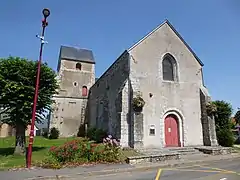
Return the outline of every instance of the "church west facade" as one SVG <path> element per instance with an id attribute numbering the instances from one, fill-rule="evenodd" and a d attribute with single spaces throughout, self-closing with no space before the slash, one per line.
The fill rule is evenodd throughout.
<path id="1" fill-rule="evenodd" d="M 147 147 L 176 147 L 206 145 L 210 145 L 217 144 L 214 134 L 214 124 L 211 124 L 206 115 L 206 103 L 209 99 L 209 94 L 204 84 L 202 70 L 203 64 L 170 23 L 165 21 L 133 46 L 122 53 L 117 59 L 96 82 L 91 81 L 88 85 L 89 91 L 84 114 L 85 122 L 88 127 L 95 127 L 103 129 L 120 140 L 121 146 L 138 148 Z M 133 105 L 133 99 L 139 96 L 146 102 L 141 111 L 135 112 Z M 81 112 L 79 105 L 69 111 L 71 115 Z M 95 79 L 93 71 L 92 74 L 91 79 Z M 54 120 L 55 124 L 60 124 L 59 121 Z M 62 131 L 68 127 L 62 126 Z M 60 79 L 61 83 L 65 80 Z M 62 102 L 67 103 L 64 99 Z M 57 126 L 59 127 L 61 132 L 61 126 Z"/>

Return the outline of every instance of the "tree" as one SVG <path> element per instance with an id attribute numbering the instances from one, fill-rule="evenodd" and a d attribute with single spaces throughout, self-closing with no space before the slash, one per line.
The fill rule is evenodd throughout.
<path id="1" fill-rule="evenodd" d="M 236 123 L 240 123 L 240 108 L 238 108 L 238 110 L 235 115 L 234 118 L 236 121 Z"/>
<path id="2" fill-rule="evenodd" d="M 231 104 L 228 103 L 224 101 L 214 101 L 213 103 L 216 107 L 216 112 L 214 113 L 216 129 L 216 132 L 219 144 L 223 146 L 232 146 L 234 142 L 234 138 L 233 134 L 231 130 L 232 122 L 231 123 L 232 108 Z"/>
<path id="3" fill-rule="evenodd" d="M 215 116 L 216 130 L 228 128 L 232 127 L 231 126 L 231 120 L 232 110 L 233 112 L 231 104 L 224 101 L 222 101 L 216 100 L 218 101 L 214 101 L 213 104 L 217 107 L 217 111 L 215 112 Z"/>
<path id="4" fill-rule="evenodd" d="M 33 100 L 34 96 L 37 67 L 37 61 L 32 61 L 25 59 L 17 57 L 9 57 L 5 59 L 0 59 L 0 107 L 2 106 L 4 108 L 4 112 L 8 114 L 8 118 L 2 119 L 2 123 L 6 123 L 12 126 L 16 129 L 16 135 L 15 154 L 19 154 L 24 155 L 26 150 L 26 144 L 25 131 L 27 127 L 31 122 Z M 40 123 L 44 120 L 45 116 L 44 114 L 47 110 L 51 110 L 52 98 L 53 94 L 57 93 L 57 89 L 58 87 L 56 77 L 56 73 L 45 63 L 41 65 L 40 81 L 36 114 L 36 121 Z"/>

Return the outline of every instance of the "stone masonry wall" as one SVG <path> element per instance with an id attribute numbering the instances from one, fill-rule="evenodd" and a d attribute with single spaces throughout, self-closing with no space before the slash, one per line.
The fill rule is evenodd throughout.
<path id="1" fill-rule="evenodd" d="M 144 147 L 165 147 L 164 120 L 165 115 L 173 113 L 177 115 L 179 119 L 180 140 L 181 146 L 203 145 L 203 138 L 201 120 L 200 93 L 199 90 L 203 83 L 202 74 L 202 67 L 193 55 L 185 45 L 167 23 L 165 23 L 158 29 L 153 32 L 147 37 L 128 50 L 131 58 L 130 63 L 130 79 L 133 93 L 140 91 L 146 103 L 143 109 L 144 119 Z M 164 81 L 162 75 L 162 62 L 163 56 L 167 53 L 171 54 L 177 62 L 177 80 L 174 82 Z M 155 134 L 153 135 L 149 133 L 150 127 L 155 127 Z"/>
<path id="2" fill-rule="evenodd" d="M 61 137 L 67 137 L 77 135 L 79 129 L 82 130 L 81 126 L 84 126 L 86 106 L 88 97 L 82 96 L 82 87 L 85 86 L 89 89 L 95 82 L 95 65 L 92 63 L 62 59 L 59 63 L 60 63 L 58 76 L 60 85 L 59 94 L 54 96 L 55 103 L 53 105 L 53 112 L 51 113 L 50 124 L 50 128 L 55 127 L 59 129 Z M 81 70 L 76 69 L 76 63 L 78 63 L 80 62 L 82 66 Z"/>
<path id="3" fill-rule="evenodd" d="M 217 146 L 218 144 L 216 133 L 215 124 L 215 120 L 214 116 L 210 117 L 207 114 L 206 105 L 211 99 L 208 93 L 206 88 L 203 85 L 200 90 L 200 95 L 201 113 L 201 119 L 203 130 L 203 142 L 205 146 Z"/>
<path id="4" fill-rule="evenodd" d="M 209 130 L 209 126 L 207 113 L 206 106 L 206 97 L 200 88 L 200 95 L 201 111 L 201 119 L 203 130 L 203 142 L 205 146 L 210 146 L 211 144 Z"/>
<path id="5" fill-rule="evenodd" d="M 129 94 L 128 91 L 129 84 L 128 80 L 129 74 L 129 57 L 127 52 L 125 51 L 110 67 L 96 82 L 91 88 L 89 97 L 88 106 L 88 118 L 87 116 L 88 127 L 95 127 L 103 129 L 108 131 L 108 133 L 118 138 L 123 146 L 128 146 L 129 141 L 128 140 L 128 131 L 129 127 L 127 115 L 128 115 Z"/>
<path id="6" fill-rule="evenodd" d="M 9 125 L 4 123 L 0 123 L 0 138 L 8 137 L 11 136 L 15 136 L 15 128 L 14 128 Z M 29 124 L 27 128 L 25 131 L 25 136 L 29 136 L 31 127 Z M 35 128 L 34 134 L 36 137 L 36 126 Z"/>
<path id="7" fill-rule="evenodd" d="M 53 111 L 53 113 L 51 113 L 51 117 L 50 128 L 55 127 L 60 130 L 60 137 L 68 137 L 72 136 L 77 135 L 80 126 L 84 124 L 84 119 L 82 119 L 82 114 L 86 112 L 85 111 L 86 103 L 84 103 L 84 100 L 86 101 L 87 99 L 82 99 L 63 97 L 65 98 L 59 97 L 61 98 L 56 97 L 54 98 L 55 102 L 55 105 Z M 84 112 L 80 111 L 82 106 L 84 106 Z"/>

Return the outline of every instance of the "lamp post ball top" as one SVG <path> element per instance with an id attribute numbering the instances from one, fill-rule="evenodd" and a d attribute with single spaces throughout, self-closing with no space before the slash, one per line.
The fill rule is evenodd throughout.
<path id="1" fill-rule="evenodd" d="M 50 10 L 46 8 L 44 8 L 42 12 L 45 19 L 46 18 L 50 15 Z"/>

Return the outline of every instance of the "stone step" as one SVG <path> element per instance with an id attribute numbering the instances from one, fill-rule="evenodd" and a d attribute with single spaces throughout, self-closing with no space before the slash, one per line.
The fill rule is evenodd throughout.
<path id="1" fill-rule="evenodd" d="M 141 149 L 140 152 L 146 155 L 161 154 L 175 154 L 186 155 L 190 154 L 188 155 L 199 154 L 203 154 L 203 153 L 193 147 L 175 147 L 177 148 L 173 147 L 175 148 L 153 148 Z"/>
<path id="2" fill-rule="evenodd" d="M 199 154 L 203 154 L 203 153 L 197 150 L 192 150 L 194 151 L 176 151 L 182 155 L 188 155 Z"/>
<path id="3" fill-rule="evenodd" d="M 168 150 L 171 152 L 175 152 L 178 153 L 182 155 L 193 154 L 202 154 L 202 152 L 200 152 L 200 151 L 193 148 L 180 148 L 174 149 L 176 148 L 172 148 Z"/>
<path id="4" fill-rule="evenodd" d="M 187 151 L 185 152 L 189 151 L 193 151 L 197 149 L 193 148 L 175 148 L 177 149 L 173 148 L 170 148 L 167 150 L 172 151 Z"/>
<path id="5" fill-rule="evenodd" d="M 172 154 L 162 154 L 146 155 L 136 156 L 128 157 L 126 161 L 127 163 L 132 165 L 142 163 L 154 163 L 162 161 L 174 160 L 178 160 L 180 159 L 180 155 L 178 154 L 170 153 Z"/>
<path id="6" fill-rule="evenodd" d="M 230 147 L 212 146 L 204 146 L 200 147 L 196 148 L 196 149 L 205 154 L 217 155 L 221 155 L 230 154 L 232 153 L 232 148 Z"/>

